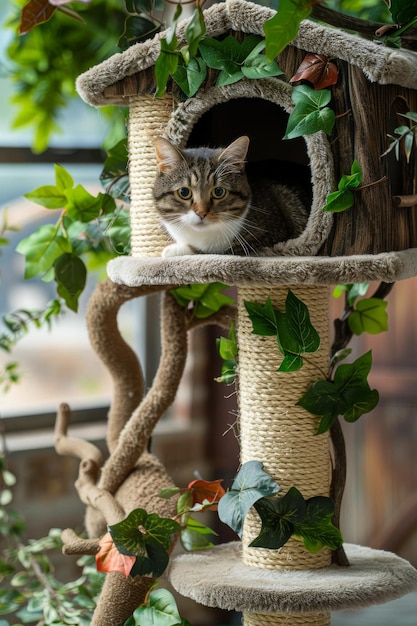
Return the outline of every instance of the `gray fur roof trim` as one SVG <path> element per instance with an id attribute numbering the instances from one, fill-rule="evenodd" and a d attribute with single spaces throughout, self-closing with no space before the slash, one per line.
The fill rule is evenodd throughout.
<path id="1" fill-rule="evenodd" d="M 337 29 L 322 25 L 305 19 L 301 24 L 297 38 L 293 41 L 293 45 L 310 52 L 315 52 L 349 62 L 361 68 L 370 81 L 385 84 L 396 84 L 413 89 L 417 89 L 417 53 L 409 50 L 395 50 Z M 122 96 L 107 97 L 103 94 L 106 88 L 127 77 L 152 67 L 158 58 L 160 47 L 160 39 L 166 35 L 166 30 L 148 41 L 134 45 L 125 51 L 114 55 L 102 63 L 92 68 L 78 77 L 76 87 L 82 99 L 94 106 L 102 106 L 112 104 L 128 106 L 129 99 Z M 224 3 L 215 4 L 204 12 L 207 29 L 207 36 L 216 37 L 231 29 L 244 32 L 263 35 L 263 23 L 276 13 L 272 9 L 243 0 L 228 0 Z M 185 20 L 179 24 L 177 33 L 180 44 L 184 42 L 184 33 L 189 20 Z"/>

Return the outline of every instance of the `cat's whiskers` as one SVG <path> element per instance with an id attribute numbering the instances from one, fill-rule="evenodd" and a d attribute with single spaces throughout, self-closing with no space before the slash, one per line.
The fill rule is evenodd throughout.
<path id="1" fill-rule="evenodd" d="M 240 222 L 240 228 L 236 231 L 236 218 L 230 216 L 224 215 L 222 221 L 222 226 L 226 229 L 227 233 L 231 232 L 231 238 L 229 240 L 230 245 L 228 249 L 231 249 L 233 254 L 235 253 L 233 247 L 233 243 L 237 240 L 241 246 L 246 256 L 250 256 L 251 252 L 256 254 L 256 251 L 243 235 L 242 230 L 245 231 L 254 238 L 252 231 L 246 227 L 247 218 L 242 218 Z M 258 228 L 256 230 L 262 230 L 264 229 Z M 233 222 L 233 225 L 230 223 Z"/>

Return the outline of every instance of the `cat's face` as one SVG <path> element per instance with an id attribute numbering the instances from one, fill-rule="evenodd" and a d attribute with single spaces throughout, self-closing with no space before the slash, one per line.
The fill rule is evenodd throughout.
<path id="1" fill-rule="evenodd" d="M 155 146 L 159 172 L 154 187 L 156 206 L 165 227 L 176 242 L 184 244 L 203 252 L 220 252 L 230 247 L 244 220 L 251 198 L 250 188 L 244 172 L 244 167 L 249 141 L 247 137 L 241 137 L 226 148 L 217 150 L 206 148 L 189 149 L 181 151 L 164 138 L 157 138 Z"/>

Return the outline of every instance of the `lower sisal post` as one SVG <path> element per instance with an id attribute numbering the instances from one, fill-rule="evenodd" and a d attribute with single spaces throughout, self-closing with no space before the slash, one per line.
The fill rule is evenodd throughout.
<path id="1" fill-rule="evenodd" d="M 239 288 L 238 300 L 239 390 L 241 453 L 241 464 L 251 460 L 261 461 L 266 469 L 282 488 L 279 495 L 283 495 L 294 485 L 306 499 L 318 495 L 329 496 L 330 466 L 329 434 L 315 435 L 319 420 L 295 404 L 313 383 L 323 376 L 317 368 L 327 372 L 329 353 L 329 291 L 327 287 L 307 286 L 255 287 Z M 291 373 L 276 372 L 283 358 L 279 351 L 275 337 L 261 337 L 252 333 L 252 325 L 244 305 L 245 301 L 256 302 L 263 305 L 269 296 L 275 309 L 285 312 L 285 302 L 289 288 L 308 307 L 312 323 L 320 336 L 321 341 L 319 351 L 308 355 L 301 370 Z M 331 562 L 331 552 L 326 548 L 315 554 L 308 552 L 300 541 L 292 539 L 279 550 L 248 547 L 250 542 L 259 534 L 261 523 L 255 510 L 251 510 L 246 520 L 243 535 L 243 559 L 246 564 L 255 568 L 280 570 L 302 570 L 328 567 Z M 303 615 L 262 615 L 249 613 L 244 615 L 244 626 L 275 624 L 329 626 L 330 613 Z"/>

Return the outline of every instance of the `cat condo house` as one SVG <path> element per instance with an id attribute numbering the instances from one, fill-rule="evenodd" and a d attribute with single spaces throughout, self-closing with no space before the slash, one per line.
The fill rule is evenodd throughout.
<path id="1" fill-rule="evenodd" d="M 143 505 L 145 481 L 149 508 L 156 511 L 162 469 L 155 460 L 154 500 L 149 496 L 153 470 L 143 450 L 163 408 L 172 401 L 183 366 L 186 324 L 168 292 L 172 286 L 219 281 L 237 287 L 237 338 L 239 350 L 239 407 L 241 462 L 258 459 L 285 491 L 295 485 L 305 497 L 330 494 L 331 452 L 328 433 L 316 435 L 317 421 L 294 402 L 316 381 L 316 366 L 328 370 L 328 306 L 330 285 L 374 281 L 392 282 L 417 275 L 417 180 L 415 154 L 407 161 L 385 156 L 387 137 L 399 123 L 399 114 L 417 110 L 417 52 L 393 49 L 305 19 L 295 40 L 276 59 L 284 74 L 276 78 L 248 79 L 218 88 L 215 74 L 211 74 L 195 96 L 185 99 L 172 84 L 163 98 L 156 98 L 154 67 L 159 54 L 161 35 L 118 54 L 79 77 L 77 85 L 80 96 L 92 106 L 115 105 L 129 107 L 129 168 L 131 192 L 131 255 L 109 262 L 108 277 L 92 300 L 89 324 L 92 343 L 115 379 L 115 397 L 109 420 L 109 459 L 94 461 L 102 467 L 101 476 L 84 475 L 83 499 L 92 509 L 99 506 L 87 489 L 105 491 L 114 505 L 107 523 L 121 520 L 132 509 Z M 152 192 L 157 169 L 153 140 L 163 134 L 181 148 L 199 145 L 222 146 L 244 133 L 251 138 L 249 161 L 274 160 L 286 164 L 288 173 L 307 170 L 311 196 L 310 216 L 304 232 L 296 239 L 280 243 L 257 257 L 208 255 L 162 258 L 162 250 L 169 242 L 156 213 Z M 245 524 L 242 543 L 227 544 L 202 552 L 173 558 L 168 577 L 177 591 L 203 604 L 242 612 L 245 626 L 272 624 L 329 625 L 331 611 L 380 603 L 417 588 L 417 572 L 407 562 L 392 554 L 351 545 L 345 547 L 350 566 L 336 566 L 327 548 L 313 555 L 292 538 L 280 551 L 248 547 L 260 528 L 255 513 Z M 277 373 L 280 362 L 274 338 L 255 336 L 243 302 L 264 303 L 269 296 L 275 308 L 283 310 L 289 288 L 308 306 L 312 322 L 322 338 L 320 348 L 298 373 Z M 115 323 L 118 309 L 127 299 L 157 291 L 165 292 L 162 326 L 163 340 L 177 360 L 162 368 L 148 394 L 144 396 L 136 363 L 130 352 L 128 359 Z M 330 88 L 337 120 L 331 137 L 319 132 L 294 141 L 282 141 L 288 116 L 293 107 L 291 79 L 307 52 L 325 55 L 339 66 L 339 81 Z M 275 11 L 241 0 L 228 0 L 204 11 L 208 37 L 263 35 L 263 24 Z M 341 214 L 322 212 L 328 194 L 336 189 L 341 176 L 349 173 L 356 158 L 363 172 L 362 187 L 355 192 L 354 206 Z M 149 585 L 133 582 L 139 589 L 117 605 L 124 617 L 97 610 L 94 625 L 123 624 Z M 58 423 L 59 451 L 66 454 L 64 412 Z M 100 524 L 89 524 L 91 538 L 99 536 Z M 117 585 L 125 584 L 119 576 L 109 592 L 120 596 Z M 136 492 L 125 486 L 136 471 Z M 181 22 L 176 32 L 181 42 L 187 22 Z M 64 535 L 69 552 L 75 536 Z M 118 471 L 115 455 L 125 463 L 123 471 Z M 225 326 L 229 311 L 217 320 Z M 158 395 L 160 412 L 151 401 Z"/>

